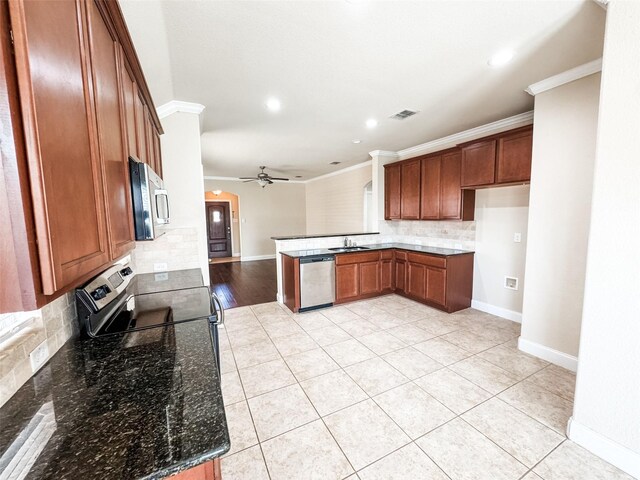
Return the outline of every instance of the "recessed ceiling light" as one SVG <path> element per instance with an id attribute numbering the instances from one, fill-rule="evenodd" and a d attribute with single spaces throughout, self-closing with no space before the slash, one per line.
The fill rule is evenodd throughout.
<path id="1" fill-rule="evenodd" d="M 378 121 L 375 119 L 371 118 L 366 121 L 366 124 L 367 128 L 374 128 L 378 125 Z"/>
<path id="2" fill-rule="evenodd" d="M 302 178 L 302 176 L 300 175 L 296 175 L 295 178 Z"/>
<path id="3" fill-rule="evenodd" d="M 357 139 L 352 140 L 352 143 L 355 144 L 360 144 L 361 142 L 361 140 Z"/>
<path id="4" fill-rule="evenodd" d="M 279 111 L 281 109 L 281 105 L 280 101 L 276 98 L 272 97 L 265 102 L 266 106 L 270 111 L 275 112 Z"/>
<path id="5" fill-rule="evenodd" d="M 514 50 L 503 50 L 498 52 L 491 57 L 488 62 L 487 62 L 489 66 L 494 67 L 500 67 L 505 65 L 513 59 L 514 55 Z"/>

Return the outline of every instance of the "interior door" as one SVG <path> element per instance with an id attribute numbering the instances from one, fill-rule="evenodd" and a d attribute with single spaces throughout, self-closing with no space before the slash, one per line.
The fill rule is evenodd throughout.
<path id="1" fill-rule="evenodd" d="M 230 212 L 229 203 L 223 202 L 217 202 L 213 203 L 207 203 L 207 221 L 208 243 L 208 258 L 229 257 L 232 255 L 230 218 Z"/>

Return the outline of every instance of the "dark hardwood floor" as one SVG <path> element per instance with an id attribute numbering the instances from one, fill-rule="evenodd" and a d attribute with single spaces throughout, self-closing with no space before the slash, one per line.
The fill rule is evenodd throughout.
<path id="1" fill-rule="evenodd" d="M 209 267 L 211 287 L 212 291 L 217 294 L 225 308 L 231 308 L 268 302 L 276 301 L 277 288 L 276 267 L 276 259 L 271 260 L 259 260 L 255 261 L 211 264 Z"/>

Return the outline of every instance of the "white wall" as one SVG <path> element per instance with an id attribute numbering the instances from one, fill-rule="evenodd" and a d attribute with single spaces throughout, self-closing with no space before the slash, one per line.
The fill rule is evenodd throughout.
<path id="1" fill-rule="evenodd" d="M 307 221 L 306 230 L 307 234 L 319 234 L 357 232 L 364 232 L 364 186 L 372 180 L 372 164 L 368 162 L 355 169 L 345 171 L 335 175 L 324 176 L 306 183 L 306 215 Z"/>
<path id="2" fill-rule="evenodd" d="M 161 137 L 161 141 L 164 183 L 169 195 L 171 221 L 166 234 L 150 242 L 138 242 L 132 255 L 136 269 L 140 273 L 153 272 L 155 263 L 166 263 L 169 270 L 193 268 L 201 268 L 205 284 L 209 284 L 209 274 L 206 239 L 206 222 L 204 202 L 204 191 L 200 141 L 199 114 L 176 112 L 162 119 L 163 128 L 165 132 Z"/>
<path id="3" fill-rule="evenodd" d="M 209 179 L 204 179 L 206 191 L 220 190 L 238 195 L 239 199 L 241 250 L 241 256 L 243 260 L 247 260 L 275 256 L 276 251 L 275 242 L 269 237 L 296 234 L 306 234 L 306 212 L 305 185 L 300 183 L 276 183 L 262 188 L 255 182 L 247 183 L 236 181 Z M 204 195 L 201 201 L 204 206 Z"/>
<path id="4" fill-rule="evenodd" d="M 473 287 L 473 307 L 494 312 L 496 314 L 515 321 L 521 321 L 522 305 L 523 298 L 529 198 L 529 185 L 482 189 L 476 191 L 475 224 L 475 257 Z M 518 290 L 514 291 L 504 287 L 505 276 L 518 277 Z M 514 242 L 514 233 L 521 233 L 521 243 Z"/>
<path id="5" fill-rule="evenodd" d="M 580 355 L 574 413 L 570 429 L 570 438 L 640 479 L 640 256 L 638 241 L 640 234 L 640 65 L 638 61 L 638 46 L 640 42 L 640 2 L 609 2 L 605 39 L 593 194 L 584 298 Z"/>
<path id="6" fill-rule="evenodd" d="M 520 349 L 575 370 L 579 344 L 593 175 L 600 81 L 600 74 L 595 74 L 538 94 L 535 99 L 533 147 L 525 285 Z"/>

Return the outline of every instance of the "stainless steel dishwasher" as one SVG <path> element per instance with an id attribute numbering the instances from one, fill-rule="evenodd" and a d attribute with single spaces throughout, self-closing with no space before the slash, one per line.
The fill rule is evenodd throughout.
<path id="1" fill-rule="evenodd" d="M 301 304 L 300 311 L 304 311 L 322 307 L 331 306 L 335 299 L 335 262 L 334 255 L 315 255 L 311 256 L 300 258 L 300 297 Z"/>

